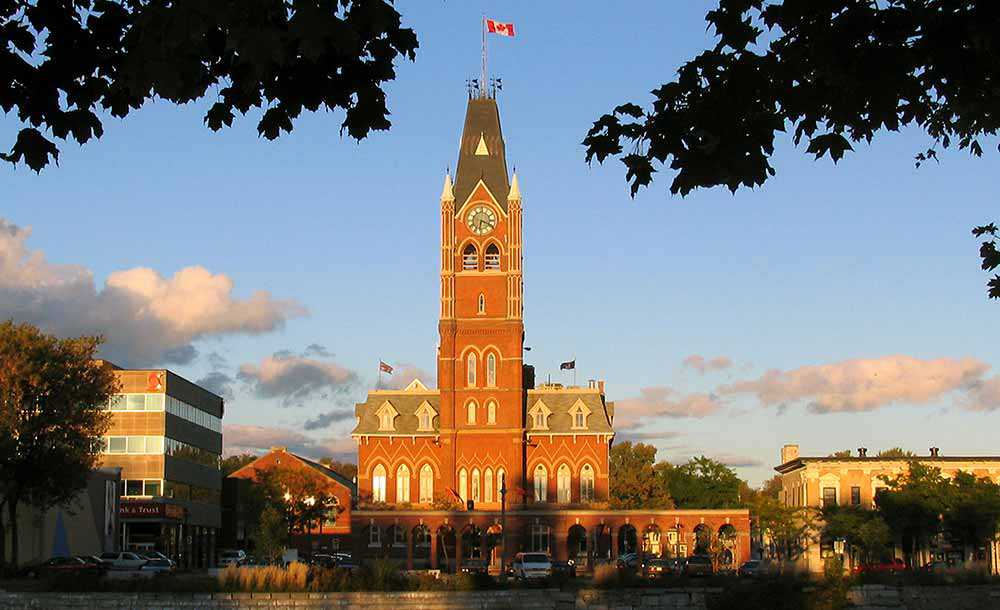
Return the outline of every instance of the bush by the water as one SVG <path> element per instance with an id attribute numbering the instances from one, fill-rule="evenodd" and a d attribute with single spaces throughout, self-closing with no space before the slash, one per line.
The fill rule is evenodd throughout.
<path id="1" fill-rule="evenodd" d="M 218 589 L 227 592 L 325 592 L 348 591 L 445 591 L 449 590 L 468 591 L 489 587 L 487 582 L 467 574 L 443 575 L 437 578 L 429 574 L 415 574 L 401 572 L 397 563 L 387 560 L 375 560 L 355 570 L 350 571 L 337 568 L 312 568 L 300 563 L 294 563 L 285 568 L 276 566 L 258 567 L 246 566 L 242 567 L 230 566 L 220 572 L 218 578 Z"/>

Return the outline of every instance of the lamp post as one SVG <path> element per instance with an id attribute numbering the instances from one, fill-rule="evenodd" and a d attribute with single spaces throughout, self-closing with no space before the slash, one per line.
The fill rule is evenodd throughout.
<path id="1" fill-rule="evenodd" d="M 506 531 L 506 521 L 505 523 L 506 512 L 505 508 L 506 504 L 505 500 L 507 492 L 505 481 L 506 473 L 501 476 L 499 492 L 501 501 L 501 542 L 500 565 L 500 574 L 505 577 Z"/>

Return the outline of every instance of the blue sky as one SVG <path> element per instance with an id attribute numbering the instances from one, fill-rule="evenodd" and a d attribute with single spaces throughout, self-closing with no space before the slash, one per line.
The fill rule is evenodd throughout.
<path id="1" fill-rule="evenodd" d="M 199 356 L 169 368 L 196 381 L 214 370 L 233 379 L 226 423 L 260 427 L 245 446 L 265 445 L 264 438 L 343 452 L 350 420 L 306 432 L 302 424 L 322 413 L 345 410 L 373 384 L 378 358 L 433 372 L 438 308 L 438 197 L 446 167 L 454 167 L 466 99 L 464 80 L 479 72 L 480 14 L 517 23 L 517 39 L 491 39 L 491 70 L 505 81 L 500 104 L 509 163 L 516 166 L 524 195 L 526 360 L 559 382 L 558 362 L 576 356 L 579 380 L 606 378 L 610 398 L 649 412 L 643 431 L 660 431 L 660 458 L 676 460 L 703 453 L 726 459 L 754 483 L 768 476 L 782 443 L 798 442 L 804 454 L 825 454 L 842 448 L 941 447 L 944 454 L 995 454 L 992 369 L 1000 360 L 992 328 L 1000 303 L 987 302 L 971 226 L 995 219 L 996 152 L 978 160 L 959 152 L 944 152 L 940 163 L 914 168 L 913 155 L 929 143 L 918 131 L 884 136 L 833 166 L 781 140 L 774 162 L 779 175 L 757 191 L 701 191 L 682 199 L 668 195 L 669 174 L 631 200 L 619 163 L 587 167 L 580 143 L 592 121 L 622 101 L 642 101 L 682 63 L 712 42 L 702 19 L 711 2 L 630 2 L 627 10 L 610 10 L 604 2 L 402 2 L 397 6 L 421 40 L 416 63 L 403 62 L 388 91 L 393 127 L 358 144 L 339 135 L 340 114 L 303 115 L 291 134 L 271 143 L 257 138 L 253 115 L 216 134 L 202 126 L 205 103 L 177 107 L 154 103 L 122 121 L 108 118 L 103 138 L 84 147 L 63 143 L 60 164 L 37 175 L 22 167 L 0 166 L 0 219 L 32 232 L 23 243 L 54 266 L 72 264 L 92 271 L 98 292 L 115 272 L 148 267 L 164 278 L 193 265 L 230 278 L 237 302 L 262 289 L 271 294 L 265 320 L 211 328 L 192 339 Z M 290 401 L 288 387 L 265 382 L 266 359 L 276 354 L 322 364 L 304 391 Z M 870 401 L 848 361 L 894 382 Z M 733 365 L 703 375 L 681 361 L 692 355 L 728 358 Z M 668 405 L 642 402 L 642 389 L 670 387 Z M 20 125 L 11 115 L 0 119 L 0 140 L 10 143 Z M 713 402 L 708 411 L 684 411 L 687 398 L 704 395 Z M 824 403 L 831 386 L 851 398 L 846 406 Z M 32 312 L 0 302 L 0 314 L 32 318 Z"/>

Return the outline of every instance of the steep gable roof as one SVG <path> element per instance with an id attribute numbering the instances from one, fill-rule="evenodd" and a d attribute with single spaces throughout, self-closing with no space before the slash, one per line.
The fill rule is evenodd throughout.
<path id="1" fill-rule="evenodd" d="M 539 401 L 552 413 L 547 417 L 548 429 L 538 432 L 542 434 L 556 433 L 563 434 L 613 434 L 612 419 L 613 403 L 606 403 L 603 396 L 597 389 L 567 388 L 551 389 L 542 388 L 527 391 L 527 407 L 530 413 Z M 586 419 L 587 425 L 585 429 L 573 428 L 573 412 L 581 409 L 588 414 Z M 529 433 L 533 432 L 533 422 L 527 421 L 527 428 Z"/>
<path id="2" fill-rule="evenodd" d="M 457 212 L 473 192 L 479 180 L 483 180 L 492 194 L 499 200 L 497 202 L 506 213 L 507 207 L 507 198 L 510 190 L 505 153 L 505 148 L 496 100 L 486 97 L 469 99 L 461 141 L 454 186 L 454 193 Z"/>
<path id="3" fill-rule="evenodd" d="M 407 436 L 425 436 L 437 434 L 440 427 L 438 417 L 433 418 L 433 431 L 419 430 L 419 409 L 426 402 L 436 413 L 440 413 L 440 394 L 435 391 L 380 391 L 370 392 L 365 402 L 356 404 L 355 409 L 357 424 L 352 432 L 352 436 L 380 435 Z M 379 429 L 378 413 L 387 401 L 396 412 L 393 431 L 384 431 Z"/>

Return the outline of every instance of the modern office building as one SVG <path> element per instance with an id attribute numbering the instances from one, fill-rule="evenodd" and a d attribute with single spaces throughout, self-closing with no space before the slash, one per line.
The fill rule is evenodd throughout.
<path id="1" fill-rule="evenodd" d="M 216 541 L 221 523 L 221 470 L 223 398 L 167 370 L 125 370 L 114 366 L 121 392 L 112 397 L 107 407 L 112 415 L 112 422 L 104 440 L 102 462 L 103 466 L 120 468 L 122 483 L 120 511 L 121 548 L 131 550 L 158 550 L 177 560 L 182 567 L 206 567 L 214 565 Z"/>

